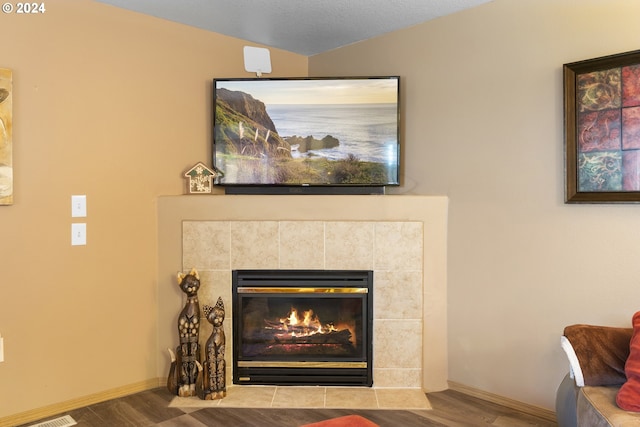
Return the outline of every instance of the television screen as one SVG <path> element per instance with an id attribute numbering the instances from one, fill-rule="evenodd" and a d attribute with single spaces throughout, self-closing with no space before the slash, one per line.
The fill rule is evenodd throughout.
<path id="1" fill-rule="evenodd" d="M 220 174 L 215 183 L 227 186 L 349 186 L 380 187 L 399 184 L 399 76 L 384 77 L 214 79 L 214 133 L 213 166 Z"/>

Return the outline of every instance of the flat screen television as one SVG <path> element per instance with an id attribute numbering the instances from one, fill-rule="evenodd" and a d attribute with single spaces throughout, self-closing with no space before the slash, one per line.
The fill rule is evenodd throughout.
<path id="1" fill-rule="evenodd" d="M 214 79 L 213 166 L 220 173 L 215 182 L 224 187 L 227 193 L 328 193 L 334 194 L 371 193 L 384 193 L 385 186 L 399 186 L 399 139 L 400 129 L 399 76 L 379 77 L 297 78 L 252 78 Z"/>

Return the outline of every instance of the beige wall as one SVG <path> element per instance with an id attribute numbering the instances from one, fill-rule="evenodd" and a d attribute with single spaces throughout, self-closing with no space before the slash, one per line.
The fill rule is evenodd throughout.
<path id="1" fill-rule="evenodd" d="M 274 75 L 319 75 L 364 74 L 399 74 L 403 77 L 404 183 L 393 192 L 449 195 L 449 376 L 451 380 L 551 409 L 555 389 L 567 367 L 557 341 L 564 325 L 581 322 L 627 326 L 638 305 L 638 206 L 569 206 L 563 204 L 562 94 L 561 63 L 637 49 L 640 4 L 634 0 L 494 0 L 490 4 L 310 58 L 271 49 Z M 182 170 L 210 155 L 210 78 L 244 76 L 241 53 L 244 42 L 84 0 L 55 0 L 41 16 L 1 15 L 0 32 L 3 42 L 0 67 L 13 69 L 15 205 L 0 208 L 0 255 L 3 271 L 0 293 L 0 330 L 5 342 L 5 362 L 0 363 L 0 417 L 156 378 L 158 369 L 156 298 L 157 282 L 169 279 L 157 276 L 156 196 L 183 193 Z M 88 247 L 70 247 L 70 197 L 73 193 L 88 195 Z"/>
<path id="2" fill-rule="evenodd" d="M 159 195 L 183 194 L 183 172 L 198 161 L 208 162 L 210 154 L 211 78 L 245 76 L 242 58 L 243 41 L 148 17 L 87 0 L 57 0 L 46 3 L 47 11 L 42 15 L 0 15 L 0 67 L 13 69 L 15 205 L 0 207 L 0 256 L 3 274 L 0 289 L 0 332 L 5 342 L 5 361 L 0 364 L 0 426 L 6 416 L 126 386 L 143 387 L 158 377 L 157 313 L 157 241 L 156 202 Z M 70 246 L 70 195 L 86 193 L 88 202 L 88 246 Z M 272 49 L 273 75 L 307 75 L 308 58 Z"/>
<path id="3" fill-rule="evenodd" d="M 565 325 L 580 322 L 629 326 L 632 314 L 640 308 L 640 267 L 637 261 L 640 250 L 640 214 L 638 206 L 563 205 L 563 161 L 562 64 L 640 48 L 637 28 L 640 17 L 640 2 L 633 0 L 496 0 L 485 5 L 401 31 L 310 58 L 309 75 L 376 74 L 398 74 L 402 77 L 403 115 L 404 186 L 400 193 L 445 194 L 450 197 L 448 254 L 449 380 L 546 408 L 553 408 L 555 389 L 569 367 L 558 343 Z"/>

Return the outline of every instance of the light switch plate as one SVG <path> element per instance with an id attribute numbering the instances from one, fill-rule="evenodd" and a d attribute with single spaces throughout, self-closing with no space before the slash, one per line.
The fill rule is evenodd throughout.
<path id="1" fill-rule="evenodd" d="M 0 362 L 4 362 L 4 348 L 3 339 L 0 335 Z"/>
<path id="2" fill-rule="evenodd" d="M 86 217 L 87 215 L 86 195 L 71 195 L 71 217 Z"/>
<path id="3" fill-rule="evenodd" d="M 76 245 L 86 245 L 86 223 L 71 223 L 71 244 L 75 246 Z"/>

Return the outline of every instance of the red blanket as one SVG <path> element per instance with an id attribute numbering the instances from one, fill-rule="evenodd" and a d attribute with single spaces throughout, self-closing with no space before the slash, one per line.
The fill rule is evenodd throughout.
<path id="1" fill-rule="evenodd" d="M 340 417 L 301 426 L 299 427 L 379 427 L 378 425 L 360 416 L 356 415 L 350 415 L 346 416 Z"/>

